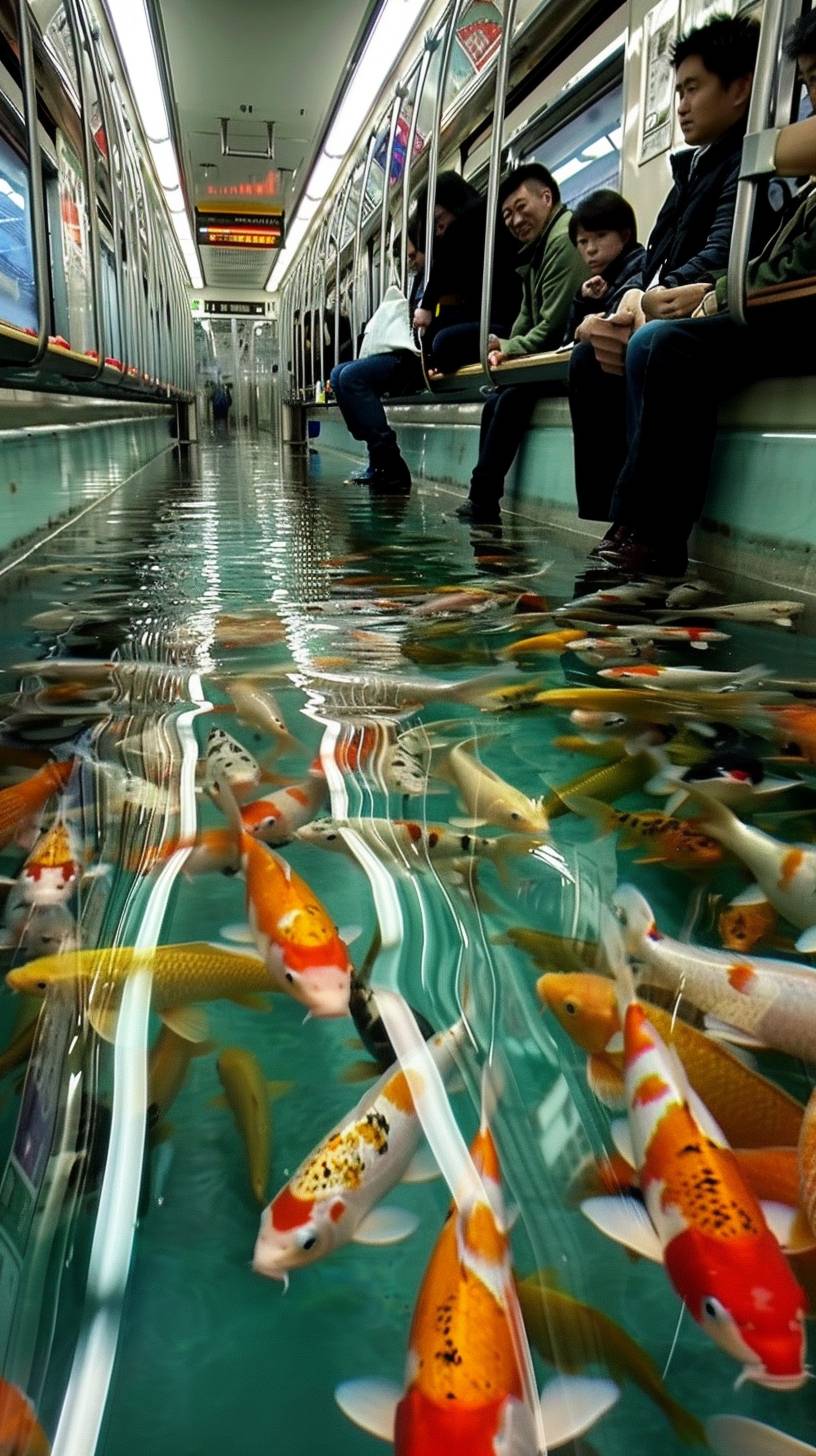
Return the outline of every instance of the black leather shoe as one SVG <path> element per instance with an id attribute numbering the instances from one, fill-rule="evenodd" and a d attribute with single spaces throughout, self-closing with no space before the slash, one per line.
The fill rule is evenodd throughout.
<path id="1" fill-rule="evenodd" d="M 632 535 L 623 541 L 619 547 L 606 550 L 601 558 L 624 573 L 640 576 L 684 577 L 688 564 L 687 549 L 684 542 L 666 546 L 659 546 Z"/>
<path id="2" fill-rule="evenodd" d="M 481 502 L 468 499 L 455 511 L 455 516 L 460 520 L 477 524 L 499 524 L 501 520 L 501 513 L 499 503 Z"/>
<path id="3" fill-rule="evenodd" d="M 630 527 L 613 523 L 609 528 L 602 539 L 588 552 L 588 560 L 605 560 L 607 551 L 619 549 L 628 536 L 632 534 Z"/>
<path id="4" fill-rule="evenodd" d="M 374 469 L 368 481 L 369 488 L 373 493 L 381 495 L 406 495 L 410 493 L 412 485 L 410 472 L 404 462 L 400 460 L 400 469 L 396 465 L 390 468 L 378 468 Z"/>

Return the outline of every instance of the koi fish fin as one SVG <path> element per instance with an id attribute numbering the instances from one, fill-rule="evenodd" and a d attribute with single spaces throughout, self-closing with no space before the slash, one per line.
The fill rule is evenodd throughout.
<path id="1" fill-rule="evenodd" d="M 207 1040 L 208 1034 L 208 1028 L 205 1014 L 199 1007 L 189 1005 L 169 1008 L 159 1013 L 160 1019 L 178 1036 L 187 1041 L 194 1043 L 201 1043 Z"/>
<path id="2" fill-rule="evenodd" d="M 415 1154 L 404 1173 L 401 1181 L 406 1184 L 423 1183 L 433 1181 L 441 1175 L 435 1158 L 430 1148 L 425 1146 Z"/>
<path id="3" fill-rule="evenodd" d="M 594 1426 L 616 1403 L 620 1394 L 618 1384 L 608 1379 L 566 1375 L 559 1375 L 549 1382 L 540 1394 L 540 1407 L 548 1448 L 554 1448 L 575 1440 Z"/>
<path id="4" fill-rule="evenodd" d="M 485 825 L 488 821 L 482 818 L 470 818 L 462 816 L 453 816 L 448 821 L 451 827 L 458 828 L 465 830 L 473 830 Z"/>
<path id="5" fill-rule="evenodd" d="M 381 1069 L 375 1061 L 371 1060 L 360 1059 L 353 1062 L 340 1073 L 340 1079 L 344 1084 L 353 1085 L 364 1082 L 371 1082 L 381 1074 Z"/>
<path id="6" fill-rule="evenodd" d="M 628 1119 L 622 1118 L 613 1120 L 610 1127 L 610 1132 L 615 1149 L 619 1154 L 634 1170 L 637 1166 L 637 1162 Z"/>
<path id="7" fill-rule="evenodd" d="M 15 885 L 17 882 L 16 878 L 4 875 L 0 875 L 0 885 L 9 887 Z"/>
<path id="8" fill-rule="evenodd" d="M 816 953 L 816 926 L 812 926 L 804 931 L 795 941 L 795 947 L 798 952 L 802 954 L 811 954 Z"/>
<path id="9" fill-rule="evenodd" d="M 783 1432 L 746 1417 L 729 1415 L 718 1415 L 708 1419 L 704 1424 L 705 1433 L 711 1449 L 719 1456 L 816 1456 L 816 1448 Z"/>
<path id="10" fill-rule="evenodd" d="M 627 1196 L 620 1197 L 602 1196 L 583 1200 L 580 1206 L 582 1212 L 595 1227 L 609 1238 L 643 1257 L 655 1262 L 663 1263 L 662 1247 L 652 1223 L 642 1204 Z"/>
<path id="11" fill-rule="evenodd" d="M 729 902 L 729 906 L 754 906 L 768 903 L 767 896 L 758 884 L 754 882 L 732 898 Z"/>
<path id="12" fill-rule="evenodd" d="M 767 1049 L 768 1044 L 752 1034 L 729 1024 L 707 1013 L 704 1018 L 705 1030 L 718 1040 L 727 1042 L 739 1047 L 762 1050 Z"/>
<path id="13" fill-rule="evenodd" d="M 619 1111 L 625 1108 L 625 1090 L 622 1068 L 606 1053 L 590 1055 L 587 1060 L 586 1072 L 588 1086 L 601 1103 L 611 1110 Z"/>
<path id="14" fill-rule="evenodd" d="M 793 1207 L 784 1203 L 770 1200 L 760 1200 L 760 1205 L 767 1224 L 775 1238 L 786 1253 L 795 1252 L 802 1252 L 813 1247 L 816 1242 L 803 1215 L 797 1207 Z"/>
<path id="15" fill-rule="evenodd" d="M 345 944 L 349 946 L 359 939 L 363 932 L 361 926 L 354 924 L 338 927 L 338 934 Z"/>
<path id="16" fill-rule="evenodd" d="M 81 872 L 80 879 L 82 883 L 91 882 L 99 878 L 104 878 L 111 874 L 113 870 L 113 866 L 103 862 L 88 867 Z"/>
<path id="17" fill-rule="evenodd" d="M 108 1006 L 98 1005 L 91 1001 L 87 1008 L 87 1019 L 95 1032 L 101 1039 L 111 1043 L 115 1041 L 116 1028 L 118 1019 L 118 1008 L 114 1009 Z"/>
<path id="18" fill-rule="evenodd" d="M 220 934 L 225 941 L 242 945 L 255 943 L 252 931 L 248 924 L 242 922 L 227 925 L 221 928 Z"/>
<path id="19" fill-rule="evenodd" d="M 560 797 L 569 809 L 579 816 L 591 820 L 595 825 L 601 834 L 608 834 L 614 830 L 614 811 L 607 805 L 598 800 L 585 795 L 576 795 L 562 791 Z"/>
<path id="20" fill-rule="evenodd" d="M 709 644 L 705 642 L 696 640 L 692 641 L 689 641 L 687 645 L 693 650 L 704 652 L 708 651 Z M 678 615 L 676 612 L 674 615 Z"/>
<path id="21" fill-rule="evenodd" d="M 386 1246 L 402 1242 L 411 1236 L 419 1225 L 419 1218 L 414 1214 L 394 1206 L 373 1208 L 357 1227 L 352 1241 L 363 1245 Z"/>
<path id="22" fill-rule="evenodd" d="M 353 1423 L 370 1434 L 384 1441 L 393 1442 L 396 1410 L 403 1393 L 401 1388 L 394 1383 L 376 1379 L 358 1379 L 344 1382 L 335 1389 L 335 1399 L 341 1411 Z"/>
<path id="23" fill-rule="evenodd" d="M 673 793 L 670 798 L 666 800 L 665 809 L 666 815 L 673 816 L 686 800 L 687 795 L 684 788 Z"/>

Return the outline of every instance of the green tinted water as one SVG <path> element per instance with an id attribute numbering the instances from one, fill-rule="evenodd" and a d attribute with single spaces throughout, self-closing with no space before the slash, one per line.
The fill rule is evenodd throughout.
<path id="1" fill-rule="evenodd" d="M 337 1383 L 363 1374 L 402 1380 L 412 1309 L 449 1201 L 443 1181 L 398 1188 L 388 1200 L 417 1213 L 420 1227 L 410 1239 L 389 1249 L 351 1246 L 293 1275 L 288 1293 L 251 1271 L 260 1210 L 250 1193 L 244 1151 L 229 1112 L 220 1106 L 214 1053 L 196 1060 L 148 1159 L 137 1228 L 124 1242 L 127 1284 L 88 1288 L 113 1085 L 112 1052 L 51 1001 L 41 1028 L 40 1063 L 54 1067 L 40 1140 L 70 1147 L 70 1073 L 96 1113 L 96 1144 L 77 1170 L 54 1183 L 54 1163 L 37 1165 L 30 1183 L 7 1172 L 0 1199 L 0 1343 L 6 1377 L 27 1389 L 52 1436 L 67 1392 L 78 1391 L 78 1353 L 91 1332 L 100 1342 L 90 1366 L 100 1373 L 115 1346 L 113 1378 L 98 1449 L 111 1456 L 287 1451 L 362 1456 L 376 1443 L 347 1422 L 333 1400 Z M 282 458 L 271 442 L 240 439 L 210 442 L 180 461 L 162 461 L 38 555 L 35 570 L 9 584 L 0 628 L 4 691 L 17 691 L 20 660 L 54 656 L 108 658 L 111 654 L 177 665 L 182 678 L 157 674 L 117 701 L 89 751 L 116 759 L 122 739 L 162 722 L 172 743 L 189 702 L 173 684 L 200 673 L 204 700 L 225 707 L 224 677 L 333 659 L 326 671 L 462 678 L 489 667 L 513 635 L 493 631 L 509 614 L 473 618 L 464 634 L 438 635 L 405 611 L 385 616 L 374 600 L 398 588 L 525 580 L 555 605 L 572 598 L 583 562 L 573 546 L 520 522 L 500 536 L 473 535 L 446 517 L 454 498 L 422 489 L 406 503 L 381 502 L 341 483 L 344 463 L 332 455 Z M 585 822 L 566 815 L 554 821 L 551 853 L 518 861 L 506 882 L 487 866 L 479 874 L 482 902 L 428 874 L 394 881 L 403 926 L 401 942 L 375 964 L 374 983 L 394 986 L 439 1029 L 454 1022 L 465 982 L 480 1055 L 468 1055 L 453 1106 L 466 1137 L 475 1130 L 479 1061 L 495 1044 L 508 1070 L 495 1126 L 509 1201 L 520 1209 L 512 1247 L 517 1270 L 552 1269 L 563 1290 L 613 1315 L 664 1370 L 669 1392 L 701 1418 L 718 1411 L 739 1411 L 806 1437 L 815 1416 L 809 1389 L 782 1397 L 751 1386 L 732 1392 L 737 1367 L 685 1316 L 662 1271 L 604 1240 L 566 1200 L 567 1183 L 584 1157 L 609 1147 L 608 1115 L 586 1087 L 583 1055 L 539 1009 L 533 962 L 496 938 L 515 925 L 593 937 L 599 909 L 619 880 L 634 878 L 672 934 L 690 931 L 714 945 L 704 892 L 734 892 L 744 881 L 733 864 L 704 879 L 659 865 L 644 866 Z M 364 1055 L 349 1020 L 303 1022 L 303 1007 L 277 996 L 268 1014 L 218 1001 L 206 1009 L 213 1042 L 250 1049 L 270 1079 L 293 1085 L 274 1105 L 270 1197 L 361 1092 L 342 1077 Z M 444 696 L 405 723 L 457 717 L 478 727 L 485 761 L 532 797 L 569 780 L 598 761 L 553 747 L 553 737 L 574 731 L 565 713 L 482 714 Z M 119 868 L 83 896 L 83 934 L 133 944 L 156 882 L 120 868 L 134 846 L 157 838 L 160 822 L 128 814 L 99 822 L 87 811 L 97 856 Z M 369 882 L 353 860 L 295 843 L 284 852 L 342 925 L 361 928 L 351 953 L 359 966 L 377 926 Z M 241 877 L 211 876 L 174 884 L 159 939 L 164 943 L 211 939 L 245 916 Z M 816 677 L 813 639 L 762 627 L 729 627 L 731 641 L 705 655 L 675 650 L 664 660 L 722 668 L 765 662 L 785 676 Z M 578 1449 L 609 1455 L 684 1449 L 656 1404 L 627 1382 L 619 1402 Z M 319 748 L 335 688 L 280 679 L 274 689 L 301 750 L 276 760 L 274 770 L 297 779 Z M 219 643 L 219 617 L 265 606 L 285 623 L 285 639 L 261 647 Z M 350 815 L 401 816 L 405 805 L 359 774 L 346 776 Z M 454 794 L 436 779 L 431 796 L 407 801 L 410 815 L 441 823 L 458 811 Z M 565 654 L 535 664 L 550 686 L 595 682 L 593 671 Z M 57 716 L 16 724 L 19 739 L 68 739 L 78 728 Z M 766 1064 L 803 1101 L 811 1088 L 805 1069 L 773 1056 Z M 5 1148 L 14 1140 L 20 1100 L 10 1078 L 0 1108 Z M 224 711 L 215 720 L 260 755 L 269 742 Z M 367 614 L 325 614 L 324 607 L 343 599 L 371 598 Z M 401 651 L 411 646 L 451 653 L 451 663 L 414 662 Z M 58 628 L 27 628 L 31 614 L 65 608 Z M 16 1015 L 15 997 L 2 992 L 0 1030 L 9 1035 Z M 91 1422 L 72 1447 L 62 1424 L 60 1451 L 91 1452 Z M 223 822 L 208 802 L 198 808 L 210 828 Z M 98 1397 L 92 1382 L 79 1391 L 87 1412 Z M 203 747 L 209 723 L 203 712 L 192 727 Z M 21 853 L 7 850 L 2 868 L 15 875 Z M 637 794 L 621 801 L 626 808 L 660 805 Z M 363 717 L 342 700 L 338 717 Z M 587 1371 L 605 1373 L 590 1349 Z"/>

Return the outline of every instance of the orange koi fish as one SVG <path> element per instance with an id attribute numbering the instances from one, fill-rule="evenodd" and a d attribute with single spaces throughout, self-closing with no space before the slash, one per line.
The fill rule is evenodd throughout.
<path id="1" fill-rule="evenodd" d="M 31 1401 L 14 1385 L 0 1378 L 0 1451 L 5 1456 L 49 1456 L 51 1445 L 37 1419 Z"/>
<path id="2" fill-rule="evenodd" d="M 670 868 L 689 869 L 710 868 L 724 860 L 724 848 L 717 840 L 703 832 L 700 819 L 680 819 L 654 811 L 632 812 L 620 810 L 584 796 L 567 796 L 562 793 L 562 797 L 575 812 L 595 822 L 602 833 L 614 832 L 621 834 L 623 847 L 645 847 L 650 852 L 639 862 L 644 863 L 665 861 Z"/>
<path id="3" fill-rule="evenodd" d="M 71 775 L 75 760 L 71 759 L 58 763 L 48 763 L 25 781 L 0 790 L 0 848 L 10 843 L 22 825 L 28 822 L 45 804 L 52 794 L 59 792 L 67 783 Z"/>
<path id="4" fill-rule="evenodd" d="M 531 1456 L 574 1439 L 591 1427 L 618 1399 L 619 1390 L 612 1380 L 562 1376 L 545 1388 L 539 1399 L 526 1368 L 530 1354 L 512 1272 L 497 1148 L 483 1111 L 481 1126 L 470 1149 L 482 1189 L 452 1207 L 426 1268 L 411 1327 L 405 1391 L 380 1381 L 349 1381 L 337 1388 L 336 1399 L 348 1418 L 379 1437 L 394 1441 L 395 1456 L 487 1456 Z"/>
<path id="5" fill-rule="evenodd" d="M 805 1381 L 805 1295 L 794 1277 L 756 1199 L 746 1183 L 720 1129 L 692 1089 L 678 1058 L 671 1053 L 635 996 L 631 970 L 621 948 L 612 958 L 619 986 L 624 1042 L 624 1068 L 629 1134 L 648 1220 L 639 1204 L 629 1199 L 589 1199 L 581 1207 L 598 1227 L 626 1244 L 635 1236 L 640 1250 L 662 1259 L 672 1285 L 697 1323 L 723 1351 L 743 1364 L 741 1381 L 749 1380 L 777 1390 L 798 1389 Z"/>
<path id="6" fill-rule="evenodd" d="M 798 1151 L 800 1203 L 811 1231 L 816 1233 L 816 1088 L 809 1098 L 802 1125 Z"/>

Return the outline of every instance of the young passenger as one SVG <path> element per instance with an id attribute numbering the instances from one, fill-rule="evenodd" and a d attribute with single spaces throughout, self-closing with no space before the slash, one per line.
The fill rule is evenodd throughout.
<path id="1" fill-rule="evenodd" d="M 687 538 L 705 500 L 716 433 L 718 405 L 727 395 L 753 381 L 772 375 L 813 374 L 814 362 L 811 325 L 816 324 L 816 292 L 795 301 L 768 302 L 748 309 L 748 325 L 740 326 L 729 316 L 727 280 L 723 275 L 705 295 L 693 319 L 665 323 L 655 336 L 644 384 L 640 422 L 613 494 L 612 519 L 618 529 L 618 542 L 604 550 L 604 558 L 625 571 L 681 574 L 687 565 Z M 747 294 L 806 278 L 816 285 L 816 182 L 810 180 L 798 195 L 797 206 L 747 269 Z M 816 116 L 781 129 L 773 153 L 777 172 L 790 177 L 816 173 Z M 798 66 L 816 111 L 816 12 L 811 11 L 794 26 L 786 39 L 786 53 Z M 682 446 L 678 437 L 678 401 L 683 413 Z"/>
<path id="2" fill-rule="evenodd" d="M 512 171 L 500 187 L 501 214 L 506 227 L 521 246 L 518 269 L 522 282 L 522 306 L 507 339 L 491 335 L 489 361 L 494 368 L 507 359 L 551 350 L 561 343 L 572 297 L 588 271 L 569 238 L 570 213 L 561 202 L 558 185 L 546 167 L 532 162 Z M 477 522 L 498 522 L 505 478 L 520 446 L 541 387 L 531 384 L 501 386 L 488 398 L 482 413 L 478 459 L 471 480 L 468 501 L 456 511 L 459 517 Z"/>
<path id="3" fill-rule="evenodd" d="M 369 456 L 369 468 L 350 477 L 350 481 L 369 483 L 372 489 L 387 493 L 406 493 L 411 487 L 410 471 L 399 450 L 396 436 L 388 423 L 382 401 L 384 394 L 398 395 L 414 392 L 422 386 L 423 378 L 418 356 L 403 352 L 376 354 L 340 363 L 331 372 L 330 383 L 347 427 L 354 438 L 366 442 Z M 408 267 L 413 276 L 408 305 L 410 317 L 421 294 L 424 278 L 424 253 L 419 250 L 419 234 L 415 223 L 408 228 Z"/>
<path id="4" fill-rule="evenodd" d="M 671 157 L 674 184 L 659 213 L 647 245 L 642 271 L 608 318 L 594 315 L 580 323 L 570 364 L 569 395 L 573 427 L 578 514 L 584 519 L 609 520 L 610 497 L 637 423 L 644 374 L 653 340 L 666 320 L 690 316 L 727 265 L 739 167 L 758 41 L 758 25 L 750 20 L 717 16 L 677 41 L 673 49 L 678 117 L 688 148 Z M 754 242 L 761 247 L 775 223 L 764 188 L 757 197 Z"/>
<path id="5" fill-rule="evenodd" d="M 578 326 L 591 314 L 613 312 L 625 292 L 641 274 L 646 254 L 643 246 L 638 242 L 635 214 L 630 204 L 618 193 L 610 189 L 599 189 L 583 198 L 576 206 L 569 223 L 569 235 L 591 275 L 583 282 L 572 303 L 565 331 L 565 342 L 573 342 Z"/>

